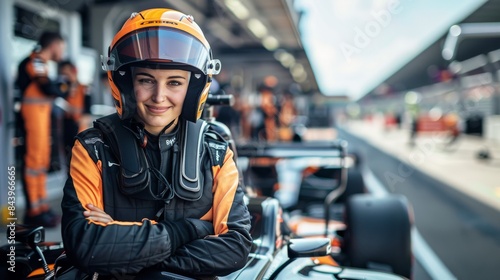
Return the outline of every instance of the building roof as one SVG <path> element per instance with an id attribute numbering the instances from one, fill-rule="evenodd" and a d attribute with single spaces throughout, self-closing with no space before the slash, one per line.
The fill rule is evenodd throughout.
<path id="1" fill-rule="evenodd" d="M 157 6 L 162 7 L 169 7 L 191 13 L 198 24 L 200 24 L 212 48 L 214 56 L 222 61 L 223 71 L 230 73 L 243 73 L 251 78 L 257 83 L 270 74 L 278 78 L 280 84 L 287 85 L 294 83 L 299 83 L 304 91 L 314 92 L 318 91 L 318 85 L 307 56 L 302 46 L 299 32 L 297 28 L 300 15 L 293 8 L 293 0 L 272 1 L 266 0 L 243 1 L 239 0 L 216 0 L 204 1 L 196 0 L 136 1 L 114 0 L 93 0 L 91 5 L 112 6 L 120 5 L 120 8 L 135 11 Z M 280 57 L 291 57 L 296 64 L 295 68 L 285 67 L 280 61 Z M 264 40 L 267 40 L 268 48 L 264 47 Z M 296 72 L 295 79 L 292 72 Z M 298 74 L 306 72 L 303 76 Z"/>

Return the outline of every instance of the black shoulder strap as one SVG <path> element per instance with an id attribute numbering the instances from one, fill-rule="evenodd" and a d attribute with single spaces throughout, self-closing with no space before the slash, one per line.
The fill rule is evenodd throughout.
<path id="1" fill-rule="evenodd" d="M 183 199 L 193 201 L 198 200 L 203 193 L 204 180 L 202 172 L 201 162 L 207 146 L 212 166 L 222 165 L 224 160 L 227 147 L 227 143 L 216 131 L 209 129 L 209 125 L 204 120 L 199 120 L 195 123 L 183 120 L 180 124 L 179 146 L 177 150 L 178 157 L 174 155 L 174 161 L 180 160 L 179 164 L 173 162 L 173 185 L 176 195 Z M 144 151 L 140 146 L 141 138 L 140 132 L 134 132 L 132 127 L 120 119 L 116 113 L 94 121 L 94 126 L 106 141 L 119 162 L 121 170 L 121 191 L 125 194 L 131 195 L 142 191 L 149 186 L 150 178 L 149 166 Z"/>
<path id="2" fill-rule="evenodd" d="M 211 123 L 207 132 L 205 140 L 207 142 L 212 163 L 212 166 L 218 166 L 222 167 L 229 144 L 225 138 L 221 134 L 218 130 L 217 126 L 215 126 Z"/>
<path id="3" fill-rule="evenodd" d="M 150 175 L 148 171 L 149 166 L 143 149 L 141 149 L 138 143 L 138 137 L 131 129 L 126 127 L 126 126 L 117 114 L 113 114 L 97 119 L 94 123 L 94 127 L 100 130 L 106 139 L 108 141 L 113 152 L 119 161 L 121 171 L 122 191 L 126 194 L 133 194 L 141 191 L 149 185 L 150 179 Z"/>
<path id="4" fill-rule="evenodd" d="M 207 129 L 207 124 L 204 120 L 199 120 L 195 123 L 183 120 L 180 127 L 180 164 L 173 167 L 179 169 L 174 171 L 174 183 L 176 180 L 179 184 L 174 184 L 175 191 L 177 195 L 187 200 L 196 200 L 200 198 L 202 194 L 203 180 L 201 173 L 201 158 L 204 152 L 204 134 Z"/>
<path id="5" fill-rule="evenodd" d="M 98 160 L 102 160 L 98 150 L 100 150 L 97 145 L 99 144 L 103 144 L 103 138 L 101 132 L 97 129 L 93 128 L 89 128 L 89 129 L 83 131 L 79 133 L 76 137 L 82 145 L 87 151 L 89 155 L 96 164 Z"/>

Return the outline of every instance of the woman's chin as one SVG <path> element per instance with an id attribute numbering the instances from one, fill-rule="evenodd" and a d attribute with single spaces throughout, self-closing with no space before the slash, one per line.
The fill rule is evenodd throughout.
<path id="1" fill-rule="evenodd" d="M 172 121 L 171 119 L 167 119 L 161 118 L 163 119 L 153 118 L 148 118 L 145 120 L 143 120 L 145 124 L 146 129 L 149 131 L 148 128 L 152 129 L 153 130 L 160 130 L 164 128 L 165 126 L 169 125 Z"/>

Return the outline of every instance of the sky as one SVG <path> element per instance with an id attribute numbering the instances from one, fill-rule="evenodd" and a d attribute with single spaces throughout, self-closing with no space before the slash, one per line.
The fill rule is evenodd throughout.
<path id="1" fill-rule="evenodd" d="M 295 8 L 304 12 L 299 25 L 302 41 L 322 93 L 326 95 L 346 95 L 355 100 L 361 97 L 394 73 L 448 31 L 450 26 L 457 23 L 483 4 L 486 0 L 324 0 L 295 0 Z"/>

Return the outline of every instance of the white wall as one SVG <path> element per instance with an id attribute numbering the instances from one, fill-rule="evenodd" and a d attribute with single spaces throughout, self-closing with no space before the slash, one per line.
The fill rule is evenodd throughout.
<path id="1" fill-rule="evenodd" d="M 7 188 L 8 184 L 7 177 L 7 167 L 14 165 L 14 157 L 13 150 L 10 144 L 10 140 L 13 134 L 13 129 L 8 129 L 8 123 L 12 121 L 13 117 L 11 112 L 12 104 L 12 92 L 13 90 L 10 69 L 12 53 L 12 49 L 9 48 L 9 44 L 0 44 L 0 132 L 0 156 L 3 158 L 0 161 L 0 170 L 1 174 L 0 187 L 0 204 L 3 214 L 6 209 L 7 204 Z M 0 2 L 0 40 L 3 42 L 10 42 L 12 38 L 13 30 L 12 31 L 13 13 L 13 0 L 4 0 Z M 16 171 L 18 178 L 20 175 L 19 171 Z M 6 222 L 3 218 L 1 222 Z"/>

